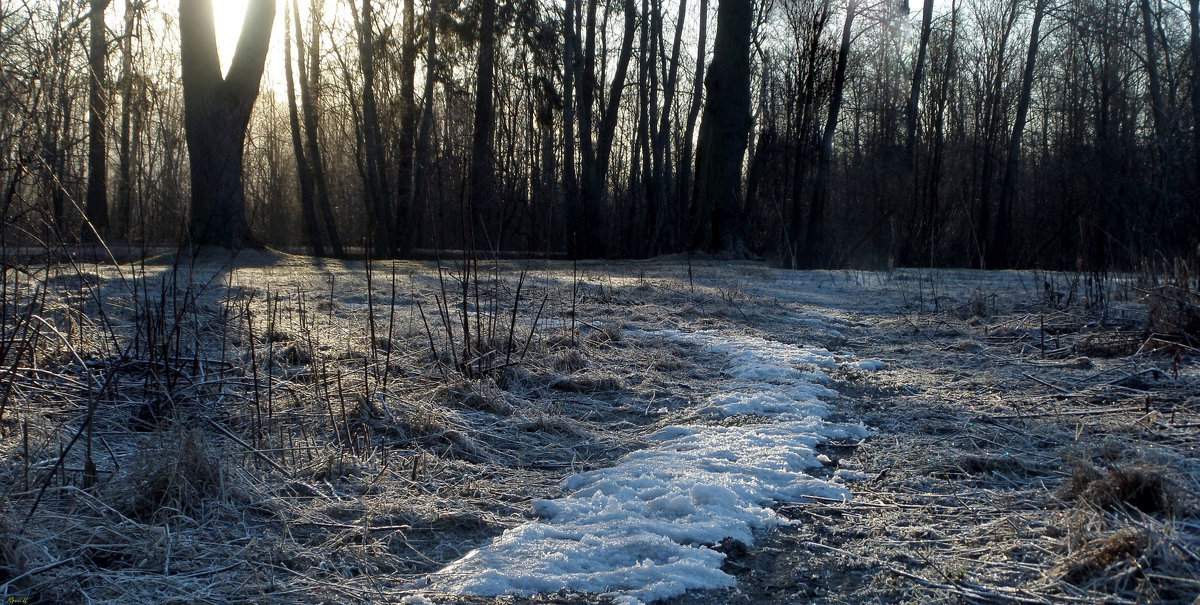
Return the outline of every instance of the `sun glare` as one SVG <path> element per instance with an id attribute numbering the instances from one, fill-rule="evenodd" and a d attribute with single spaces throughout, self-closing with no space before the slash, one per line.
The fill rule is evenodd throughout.
<path id="1" fill-rule="evenodd" d="M 249 0 L 212 0 L 214 17 L 214 26 L 218 50 L 223 72 L 227 72 L 235 52 L 240 34 L 245 13 Z"/>

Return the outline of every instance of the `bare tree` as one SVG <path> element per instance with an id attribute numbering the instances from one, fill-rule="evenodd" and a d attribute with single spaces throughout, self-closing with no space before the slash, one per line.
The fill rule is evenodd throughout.
<path id="1" fill-rule="evenodd" d="M 286 91 L 289 117 L 289 128 L 296 165 L 299 188 L 302 226 L 309 247 L 314 254 L 321 256 L 325 254 L 323 242 L 318 226 L 314 198 L 314 178 L 305 152 L 301 134 L 299 112 L 297 105 L 292 63 L 292 9 L 285 3 L 284 11 L 285 21 L 285 32 L 284 45 Z"/>
<path id="2" fill-rule="evenodd" d="M 185 128 L 191 173 L 191 206 L 189 223 L 192 241 L 197 244 L 212 244 L 235 248 L 255 243 L 246 217 L 244 193 L 242 187 L 244 140 L 264 68 L 276 6 L 275 0 L 251 0 L 248 6 L 237 48 L 227 75 L 222 77 L 217 51 L 211 0 L 180 0 L 180 36 Z"/>
<path id="3" fill-rule="evenodd" d="M 395 250 L 394 226 L 385 173 L 383 140 L 378 113 L 375 85 L 376 75 L 375 56 L 376 44 L 374 28 L 374 8 L 371 0 L 363 0 L 359 12 L 351 2 L 358 35 L 359 60 L 363 78 L 362 89 L 362 133 L 365 161 L 365 178 L 370 218 L 372 247 L 377 258 L 391 256 Z"/>
<path id="4" fill-rule="evenodd" d="M 836 132 L 846 79 L 846 72 L 852 37 L 853 23 L 858 11 L 859 0 L 850 0 L 847 8 L 833 81 L 829 108 L 818 154 L 818 165 L 810 207 L 805 240 L 806 252 L 801 262 L 811 267 L 822 266 L 827 262 L 828 255 L 825 250 L 824 223 L 829 186 L 829 177 L 833 152 L 833 140 Z"/>
<path id="5" fill-rule="evenodd" d="M 310 28 L 309 45 L 305 46 L 299 20 L 294 21 L 296 49 L 297 47 L 301 110 L 303 117 L 308 166 L 314 180 L 317 206 L 320 212 L 319 227 L 329 242 L 334 256 L 342 258 L 345 254 L 332 208 L 318 129 L 318 95 L 320 88 L 320 37 L 321 29 L 320 22 L 323 6 L 323 0 L 315 0 L 309 4 Z M 292 0 L 293 15 L 299 15 L 298 0 Z"/>
<path id="6" fill-rule="evenodd" d="M 1034 11 L 1027 54 L 1024 66 L 1021 91 L 1018 99 L 1006 164 L 997 211 L 997 219 L 995 229 L 988 243 L 987 256 L 987 267 L 995 269 L 1009 268 L 1012 263 L 1011 246 L 1014 197 L 1019 168 L 1022 140 L 1030 106 L 1035 67 L 1040 41 L 1040 26 L 1049 0 L 1037 0 Z"/>

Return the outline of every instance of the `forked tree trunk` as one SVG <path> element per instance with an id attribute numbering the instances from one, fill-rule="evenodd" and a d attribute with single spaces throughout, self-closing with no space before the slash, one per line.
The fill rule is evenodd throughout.
<path id="1" fill-rule="evenodd" d="M 387 177 L 384 173 L 384 151 L 375 93 L 375 58 L 374 13 L 372 0 L 362 0 L 361 13 L 355 12 L 359 36 L 360 65 L 363 77 L 362 100 L 362 129 L 368 207 L 371 213 L 371 235 L 374 254 L 380 258 L 392 255 L 395 243 L 391 204 L 388 195 Z"/>
<path id="2" fill-rule="evenodd" d="M 192 242 L 199 245 L 212 244 L 235 249 L 255 244 L 246 216 L 242 185 L 244 140 L 263 71 L 276 7 L 275 0 L 251 0 L 248 5 L 239 42 L 228 75 L 222 77 L 216 46 L 211 0 L 180 0 L 180 36 L 185 128 L 191 174 L 192 201 L 189 219 L 189 229 Z"/>
<path id="3" fill-rule="evenodd" d="M 565 0 L 563 15 L 564 31 L 563 35 L 564 79 L 563 102 L 562 106 L 564 151 L 563 168 L 564 214 L 566 218 L 566 250 L 572 258 L 579 258 L 578 236 L 585 227 L 582 220 L 580 194 L 576 170 L 575 121 L 576 109 L 574 105 L 574 98 L 577 67 L 576 47 L 578 42 L 575 17 L 578 0 Z"/>
<path id="4" fill-rule="evenodd" d="M 654 254 L 671 247 L 669 225 L 673 214 L 667 206 L 672 198 L 669 180 L 671 165 L 671 122 L 672 110 L 678 84 L 678 72 L 682 41 L 682 37 L 687 9 L 687 0 L 680 0 L 678 18 L 672 45 L 668 71 L 664 81 L 663 104 L 660 115 L 660 121 L 654 143 L 654 174 L 657 199 L 659 206 L 655 218 L 656 223 L 650 232 L 651 248 L 649 253 Z M 655 9 L 661 12 L 662 6 L 660 1 Z M 661 17 L 659 17 L 659 32 L 661 36 Z"/>
<path id="5" fill-rule="evenodd" d="M 1174 192 L 1172 123 L 1169 114 L 1168 103 L 1164 97 L 1162 79 L 1159 69 L 1159 57 L 1154 32 L 1154 17 L 1149 0 L 1141 0 L 1140 5 L 1144 40 L 1146 49 L 1145 60 L 1150 94 L 1156 146 L 1159 153 L 1161 166 L 1161 192 L 1156 209 L 1159 228 L 1165 227 L 1165 222 Z"/>
<path id="6" fill-rule="evenodd" d="M 1193 122 L 1193 166 L 1195 186 L 1200 189 L 1200 0 L 1189 0 L 1189 30 L 1190 54 L 1192 61 L 1193 69 L 1191 85 L 1191 107 Z M 1200 219 L 1193 208 L 1194 215 L 1192 219 Z"/>

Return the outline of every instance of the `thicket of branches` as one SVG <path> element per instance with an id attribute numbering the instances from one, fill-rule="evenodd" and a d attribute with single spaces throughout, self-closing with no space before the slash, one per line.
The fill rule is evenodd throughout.
<path id="1" fill-rule="evenodd" d="M 244 184 L 249 225 L 260 243 L 336 255 L 407 256 L 429 250 L 474 247 L 518 252 L 591 256 L 643 256 L 689 249 L 747 250 L 792 266 L 857 265 L 1064 266 L 1092 269 L 1193 252 L 1200 223 L 1200 9 L 1158 0 L 963 0 L 912 7 L 889 0 L 759 0 L 753 3 L 749 49 L 752 126 L 739 182 L 713 207 L 695 195 L 708 170 L 696 166 L 702 107 L 728 93 L 710 67 L 718 8 L 707 0 L 505 0 L 315 0 L 308 6 L 280 0 L 268 66 L 246 141 Z M 0 10 L 0 189 L 4 245 L 31 245 L 50 236 L 87 240 L 93 225 L 107 241 L 173 245 L 187 234 L 189 182 L 179 58 L 178 4 L 167 0 L 8 2 Z M 107 188 L 89 187 L 89 146 L 106 167 Z M 107 16 L 98 45 L 89 40 L 96 10 Z"/>

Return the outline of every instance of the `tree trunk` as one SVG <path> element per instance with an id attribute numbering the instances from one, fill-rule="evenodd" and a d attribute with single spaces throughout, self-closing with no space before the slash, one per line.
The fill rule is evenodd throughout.
<path id="1" fill-rule="evenodd" d="M 108 228 L 106 135 L 107 115 L 107 93 L 106 44 L 104 14 L 110 0 L 90 0 L 89 71 L 88 171 L 86 206 L 87 222 L 83 225 L 81 235 L 84 240 L 93 240 L 98 236 L 105 236 Z"/>
<path id="2" fill-rule="evenodd" d="M 575 121 L 576 109 L 574 105 L 575 84 L 578 67 L 575 53 L 578 42 L 578 35 L 575 18 L 576 10 L 579 0 L 565 0 L 563 15 L 564 30 L 563 41 L 564 70 L 563 75 L 563 130 L 564 148 L 563 169 L 564 213 L 566 220 L 566 250 L 572 258 L 580 258 L 579 234 L 585 227 L 582 217 L 580 193 L 576 172 Z"/>
<path id="3" fill-rule="evenodd" d="M 322 0 L 316 0 L 309 5 L 310 23 L 310 44 L 305 48 L 299 20 L 295 21 L 295 43 L 297 48 L 301 110 L 303 119 L 308 163 L 314 180 L 317 205 L 319 209 L 324 236 L 328 238 L 334 257 L 344 257 L 345 253 L 333 213 L 319 140 L 316 92 L 320 90 L 320 51 L 319 47 L 320 21 L 323 4 Z M 299 15 L 298 0 L 292 0 L 293 15 Z M 306 56 L 309 64 L 306 70 L 305 64 Z"/>
<path id="4" fill-rule="evenodd" d="M 362 0 L 362 7 L 358 20 L 360 64 L 363 77 L 362 104 L 363 138 L 368 206 L 371 211 L 371 241 L 375 256 L 381 258 L 393 255 L 395 243 L 391 207 L 388 197 L 388 188 L 383 170 L 384 158 L 382 135 L 379 123 L 375 89 L 375 49 L 373 9 L 371 0 Z"/>
<path id="5" fill-rule="evenodd" d="M 318 226 L 314 200 L 314 178 L 304 151 L 301 133 L 299 113 L 297 106 L 292 65 L 292 10 L 285 4 L 284 10 L 285 20 L 285 47 L 284 51 L 286 91 L 289 115 L 289 126 L 299 185 L 302 227 L 309 247 L 312 253 L 318 256 L 324 256 L 324 246 Z M 298 22 L 299 16 L 297 11 L 296 16 Z M 305 60 L 302 55 L 299 60 Z"/>
<path id="6" fill-rule="evenodd" d="M 811 268 L 824 266 L 830 257 L 825 250 L 824 227 L 824 217 L 828 191 L 828 183 L 833 151 L 833 139 L 836 131 L 840 109 L 842 103 L 848 57 L 852 38 L 852 27 L 858 8 L 858 0 L 851 0 L 848 6 L 832 86 L 830 105 L 818 155 L 818 165 L 805 239 L 806 253 L 801 261 Z"/>
<path id="7" fill-rule="evenodd" d="M 437 23 L 439 16 L 439 0 L 431 0 L 428 19 L 429 27 L 426 60 L 426 70 L 423 93 L 424 99 L 419 131 L 416 143 L 413 206 L 411 215 L 413 220 L 410 224 L 409 239 L 414 247 L 420 244 L 421 226 L 424 218 L 430 179 L 428 172 L 431 165 L 431 135 L 433 124 L 433 99 L 436 79 L 437 35 Z"/>
<path id="8" fill-rule="evenodd" d="M 674 246 L 670 240 L 669 225 L 671 214 L 667 207 L 672 197 L 668 183 L 672 180 L 667 173 L 671 170 L 670 144 L 671 136 L 671 115 L 677 89 L 682 37 L 687 9 L 687 0 L 679 0 L 679 10 L 667 75 L 664 82 L 663 105 L 660 115 L 660 122 L 654 145 L 655 177 L 659 208 L 655 219 L 657 223 L 651 235 L 654 245 L 651 253 L 656 253 Z M 661 2 L 656 9 L 661 12 Z M 681 171 L 687 173 L 691 168 Z"/>
<path id="9" fill-rule="evenodd" d="M 697 47 L 697 63 L 693 80 L 691 103 L 688 110 L 686 125 L 683 134 L 683 148 L 678 161 L 678 177 L 679 183 L 676 189 L 676 199 L 674 211 L 675 221 L 674 245 L 691 245 L 691 223 L 688 219 L 691 212 L 691 203 L 693 195 L 693 141 L 702 101 L 705 65 L 708 6 L 708 0 L 701 0 L 699 10 L 699 29 Z"/>
<path id="10" fill-rule="evenodd" d="M 122 106 L 118 147 L 118 163 L 116 208 L 117 222 L 116 235 L 127 242 L 132 232 L 132 166 L 131 147 L 137 139 L 131 140 L 132 123 L 134 114 L 133 101 L 133 80 L 132 43 L 137 12 L 141 6 L 138 0 L 126 0 L 124 14 L 124 26 L 121 46 L 122 50 L 120 84 Z"/>
<path id="11" fill-rule="evenodd" d="M 631 233 L 635 234 L 626 252 L 642 256 L 652 255 L 659 223 L 660 202 L 663 191 L 663 158 L 658 146 L 659 141 L 666 138 L 658 132 L 660 116 L 659 85 L 657 60 L 662 54 L 659 46 L 662 39 L 662 18 L 660 2 L 643 0 L 642 9 L 643 13 L 641 47 L 643 75 L 639 79 L 640 94 L 646 106 L 643 146 L 644 162 L 644 187 L 645 195 L 644 222 L 641 226 L 631 225 Z"/>
<path id="12" fill-rule="evenodd" d="M 1193 70 L 1192 76 L 1191 107 L 1193 122 L 1193 165 L 1195 186 L 1200 189 L 1200 0 L 1189 0 L 1189 29 L 1190 53 Z M 1193 219 L 1200 218 L 1194 209 Z"/>
<path id="13" fill-rule="evenodd" d="M 1021 92 L 1018 101 L 998 207 L 996 226 L 988 245 L 987 266 L 992 269 L 1003 269 L 1011 266 L 1012 209 L 1014 201 L 1016 183 L 1018 178 L 1021 143 L 1030 103 L 1037 54 L 1040 41 L 1040 26 L 1048 0 L 1038 0 L 1035 6 L 1027 55 L 1024 67 Z"/>
<path id="14" fill-rule="evenodd" d="M 410 255 L 413 245 L 411 237 L 415 234 L 411 225 L 417 219 L 412 212 L 413 166 L 416 119 L 414 108 L 415 82 L 416 33 L 413 0 L 403 0 L 403 38 L 400 62 L 400 128 L 397 144 L 397 170 L 395 226 L 398 251 L 403 255 Z"/>
<path id="15" fill-rule="evenodd" d="M 916 157 L 915 150 L 915 141 L 919 107 L 919 103 L 930 36 L 934 0 L 924 0 L 922 20 L 917 57 L 913 72 L 912 81 L 906 112 L 906 158 L 911 168 L 915 166 Z"/>
<path id="16" fill-rule="evenodd" d="M 818 71 L 820 66 L 822 46 L 820 32 L 824 31 L 830 15 L 830 0 L 822 0 L 820 10 L 813 12 L 809 34 L 805 43 L 804 63 L 805 71 L 802 83 L 798 110 L 799 116 L 795 142 L 796 150 L 792 168 L 793 176 L 791 208 L 787 232 L 785 261 L 788 268 L 800 268 L 804 252 L 804 234 L 802 229 L 805 217 L 805 176 L 815 136 L 815 125 L 817 110 Z M 797 33 L 796 42 L 800 46 L 800 37 Z"/>
<path id="17" fill-rule="evenodd" d="M 1157 45 L 1154 37 L 1153 16 L 1149 0 L 1140 0 L 1144 40 L 1146 48 L 1145 62 L 1150 93 L 1156 145 L 1160 158 L 1162 174 L 1162 191 L 1156 207 L 1155 219 L 1158 223 L 1154 227 L 1163 228 L 1167 215 L 1166 208 L 1173 197 L 1173 146 L 1169 110 L 1163 95 L 1161 77 L 1159 70 Z"/>
<path id="18" fill-rule="evenodd" d="M 933 124 L 933 150 L 928 175 L 928 185 L 926 193 L 924 234 L 920 239 L 926 243 L 930 266 L 934 263 L 941 219 L 939 215 L 939 195 L 945 156 L 945 115 L 957 66 L 958 11 L 956 2 L 952 0 L 950 12 L 951 18 L 949 38 L 947 42 L 946 56 L 941 81 L 936 96 L 936 107 Z"/>
<path id="19" fill-rule="evenodd" d="M 470 207 L 467 216 L 463 216 L 465 244 L 474 248 L 474 234 L 476 227 L 473 223 L 474 218 L 492 203 L 494 198 L 493 181 L 493 133 L 495 126 L 494 87 L 496 20 L 497 0 L 483 0 L 479 29 L 480 40 L 476 68 L 477 78 L 470 169 Z"/>
<path id="20" fill-rule="evenodd" d="M 750 41 L 753 17 L 753 6 L 751 0 L 724 0 L 719 6 L 713 58 L 705 82 L 706 98 L 697 147 L 697 175 L 691 219 L 693 227 L 692 247 L 716 251 L 735 251 L 742 247 L 740 214 L 742 197 L 742 167 L 752 120 L 750 109 Z"/>
<path id="21" fill-rule="evenodd" d="M 625 13 L 623 37 L 609 91 L 606 105 L 601 113 L 593 155 L 586 152 L 592 145 L 586 145 L 583 160 L 583 179 L 581 195 L 584 220 L 588 227 L 584 234 L 581 252 L 584 257 L 603 257 L 607 255 L 610 235 L 607 230 L 606 203 L 607 176 L 618 117 L 618 111 L 632 54 L 633 41 L 637 30 L 637 15 L 634 0 L 624 0 L 622 4 Z M 589 47 L 585 79 L 590 82 L 595 81 L 594 30 L 588 32 Z M 589 6 L 589 29 L 594 25 L 595 0 Z M 581 140 L 585 136 L 581 126 Z M 586 121 L 590 129 L 590 118 Z M 581 104 L 585 95 L 581 94 Z"/>
<path id="22" fill-rule="evenodd" d="M 993 174 L 996 162 L 995 149 L 1005 109 L 1001 106 L 1003 102 L 1004 67 L 1009 37 L 1019 14 L 1017 2 L 1012 2 L 1008 16 L 1002 26 L 1002 31 L 996 55 L 995 71 L 991 78 L 990 88 L 983 102 L 986 103 L 982 149 L 982 165 L 979 184 L 979 203 L 977 211 L 972 255 L 981 270 L 987 268 L 987 260 L 986 247 L 992 233 L 991 215 L 992 207 Z"/>
<path id="23" fill-rule="evenodd" d="M 594 256 L 591 248 L 597 236 L 592 231 L 599 226 L 592 223 L 589 213 L 593 202 L 587 197 L 589 186 L 595 179 L 593 174 L 596 162 L 593 123 L 596 81 L 596 24 L 598 0 L 587 0 L 586 38 L 582 52 L 582 60 L 576 62 L 577 109 L 576 113 L 580 161 L 580 187 L 577 219 L 572 224 L 574 244 L 571 250 L 573 259 Z M 581 8 L 582 0 L 575 0 L 576 6 Z"/>
<path id="24" fill-rule="evenodd" d="M 275 0 L 250 0 L 237 48 L 227 76 L 222 77 L 216 47 L 211 0 L 180 0 L 180 38 L 185 127 L 191 173 L 192 200 L 189 223 L 193 244 L 212 244 L 232 248 L 240 248 L 254 243 L 246 216 L 242 184 L 244 139 L 262 75 L 275 13 Z"/>

